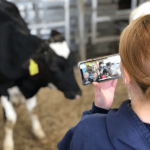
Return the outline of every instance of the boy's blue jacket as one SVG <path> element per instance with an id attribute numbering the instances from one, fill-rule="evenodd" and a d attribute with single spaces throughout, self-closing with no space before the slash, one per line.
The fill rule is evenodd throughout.
<path id="1" fill-rule="evenodd" d="M 130 100 L 126 100 L 128 101 L 123 102 L 119 109 L 111 109 L 107 114 L 107 110 L 93 109 L 93 107 L 91 111 L 85 111 L 79 123 L 68 131 L 64 137 L 58 144 L 58 150 L 150 150 L 150 132 L 146 126 L 145 125 L 134 112 L 131 108 L 130 105 Z"/>

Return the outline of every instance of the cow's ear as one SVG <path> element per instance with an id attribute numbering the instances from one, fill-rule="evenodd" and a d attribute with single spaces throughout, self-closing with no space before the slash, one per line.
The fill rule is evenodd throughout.
<path id="1" fill-rule="evenodd" d="M 61 35 L 61 33 L 55 30 L 52 30 L 50 36 L 51 38 L 52 36 L 52 38 L 56 36 Z"/>
<path id="2" fill-rule="evenodd" d="M 52 30 L 50 35 L 50 39 L 49 39 L 51 43 L 60 42 L 64 41 L 65 39 L 63 35 L 59 32 L 55 30 Z"/>

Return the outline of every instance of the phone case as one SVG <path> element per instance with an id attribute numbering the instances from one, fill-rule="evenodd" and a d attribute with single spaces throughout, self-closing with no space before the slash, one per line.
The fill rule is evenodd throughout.
<path id="1" fill-rule="evenodd" d="M 116 55 L 112 55 L 101 57 L 96 58 L 92 59 L 89 59 L 85 61 L 80 61 L 78 64 L 78 68 L 80 73 L 80 77 L 82 84 L 83 85 L 87 85 L 92 83 L 93 82 L 103 82 L 107 80 L 111 80 L 122 77 L 121 76 L 121 73 L 119 65 L 120 65 L 120 58 L 119 54 L 114 54 Z"/>

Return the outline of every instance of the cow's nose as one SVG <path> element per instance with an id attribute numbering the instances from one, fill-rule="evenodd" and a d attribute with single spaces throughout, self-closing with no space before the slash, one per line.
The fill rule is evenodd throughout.
<path id="1" fill-rule="evenodd" d="M 80 95 L 76 95 L 75 99 L 79 99 L 81 96 Z"/>

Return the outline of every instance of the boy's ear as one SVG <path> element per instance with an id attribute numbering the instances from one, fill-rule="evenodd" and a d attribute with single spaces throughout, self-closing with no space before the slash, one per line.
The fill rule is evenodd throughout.
<path id="1" fill-rule="evenodd" d="M 125 69 L 124 71 L 124 81 L 125 85 L 131 84 L 130 83 L 131 80 L 130 77 L 126 71 Z"/>
<path id="2" fill-rule="evenodd" d="M 120 69 L 121 71 L 124 84 L 127 85 L 131 82 L 131 79 L 129 75 L 125 69 L 123 68 L 122 63 L 121 61 L 120 63 Z"/>

